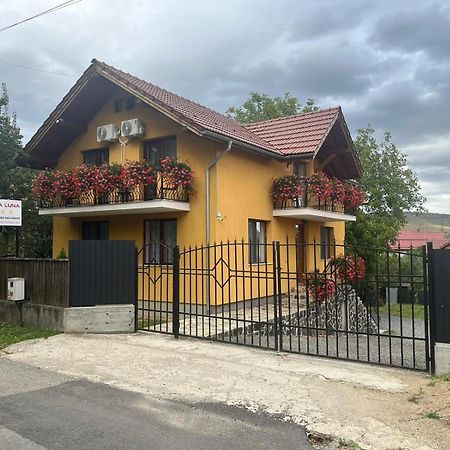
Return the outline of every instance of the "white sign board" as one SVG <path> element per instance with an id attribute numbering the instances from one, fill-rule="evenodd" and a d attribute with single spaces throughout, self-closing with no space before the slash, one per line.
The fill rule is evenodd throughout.
<path id="1" fill-rule="evenodd" d="M 0 199 L 0 226 L 11 226 L 20 227 L 22 224 L 22 202 L 19 200 L 14 200 Z"/>

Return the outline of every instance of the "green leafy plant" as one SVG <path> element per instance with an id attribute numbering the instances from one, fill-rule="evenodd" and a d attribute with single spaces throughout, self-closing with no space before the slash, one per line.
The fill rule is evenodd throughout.
<path id="1" fill-rule="evenodd" d="M 67 259 L 68 257 L 67 253 L 64 247 L 63 248 L 62 247 L 56 257 L 56 259 Z"/>

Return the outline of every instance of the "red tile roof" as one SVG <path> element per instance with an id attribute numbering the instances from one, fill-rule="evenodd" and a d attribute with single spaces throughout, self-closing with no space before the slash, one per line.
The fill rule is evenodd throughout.
<path id="1" fill-rule="evenodd" d="M 287 155 L 313 153 L 317 151 L 335 122 L 340 112 L 340 107 L 332 108 L 315 112 L 286 117 L 250 124 L 242 125 L 235 120 L 199 104 L 168 91 L 99 61 L 94 60 L 98 68 L 142 92 L 149 100 L 155 101 L 163 106 L 168 107 L 180 116 L 205 130 L 217 133 L 272 152 Z"/>
<path id="2" fill-rule="evenodd" d="M 407 249 L 411 247 L 415 248 L 420 247 L 427 244 L 427 242 L 432 242 L 434 248 L 441 248 L 450 241 L 447 239 L 444 232 L 411 231 L 405 230 L 401 230 L 399 234 L 398 241 L 390 247 L 394 249 L 397 248 L 403 249 Z"/>
<path id="3" fill-rule="evenodd" d="M 94 60 L 94 64 L 102 71 L 113 76 L 115 80 L 122 81 L 129 86 L 139 90 L 148 100 L 155 102 L 166 108 L 168 107 L 172 112 L 191 123 L 198 128 L 220 134 L 230 138 L 238 140 L 274 153 L 279 153 L 278 150 L 255 133 L 251 132 L 235 120 L 201 105 L 129 74 L 99 61 Z"/>
<path id="4" fill-rule="evenodd" d="M 82 109 L 74 101 L 80 94 L 91 79 L 98 75 L 102 76 L 118 86 L 135 95 L 143 101 L 175 120 L 200 136 L 212 133 L 218 138 L 232 139 L 239 146 L 247 146 L 256 151 L 269 152 L 275 156 L 289 156 L 297 154 L 313 154 L 318 151 L 336 120 L 340 120 L 346 131 L 351 147 L 351 140 L 340 107 L 250 124 L 243 125 L 233 119 L 113 67 L 94 59 L 91 65 L 63 99 L 27 144 L 24 149 L 37 166 L 53 163 L 60 153 L 74 136 L 62 136 L 61 127 L 57 125 L 62 116 L 72 114 L 82 126 L 82 119 L 90 120 L 86 108 Z M 353 151 L 355 160 L 356 174 L 359 172 L 357 155 Z M 90 103 L 91 114 L 94 107 L 94 98 Z M 52 151 L 56 153 L 51 161 Z"/>
<path id="5" fill-rule="evenodd" d="M 307 153 L 315 153 L 320 147 L 324 139 L 337 119 L 340 112 L 340 107 L 336 107 L 320 111 L 269 120 L 245 125 L 246 128 L 259 136 L 269 143 L 281 153 L 287 155 Z"/>

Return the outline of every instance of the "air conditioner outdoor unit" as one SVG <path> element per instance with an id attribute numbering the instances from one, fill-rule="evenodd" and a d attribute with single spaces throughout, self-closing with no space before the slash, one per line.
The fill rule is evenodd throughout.
<path id="1" fill-rule="evenodd" d="M 130 137 L 138 137 L 143 135 L 144 133 L 144 126 L 142 120 L 137 118 L 133 118 L 135 119 L 130 119 L 122 122 L 121 125 L 121 136 Z"/>
<path id="2" fill-rule="evenodd" d="M 97 128 L 97 142 L 106 142 L 117 141 L 118 139 L 118 135 L 119 135 L 117 127 L 113 124 L 106 124 L 108 125 L 104 125 Z"/>

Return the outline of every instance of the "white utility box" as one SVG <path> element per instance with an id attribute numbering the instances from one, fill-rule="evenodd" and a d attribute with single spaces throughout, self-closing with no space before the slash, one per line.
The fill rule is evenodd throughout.
<path id="1" fill-rule="evenodd" d="M 8 278 L 8 300 L 17 301 L 24 301 L 25 299 L 25 282 L 24 278 L 19 278 L 15 277 L 17 278 Z"/>

